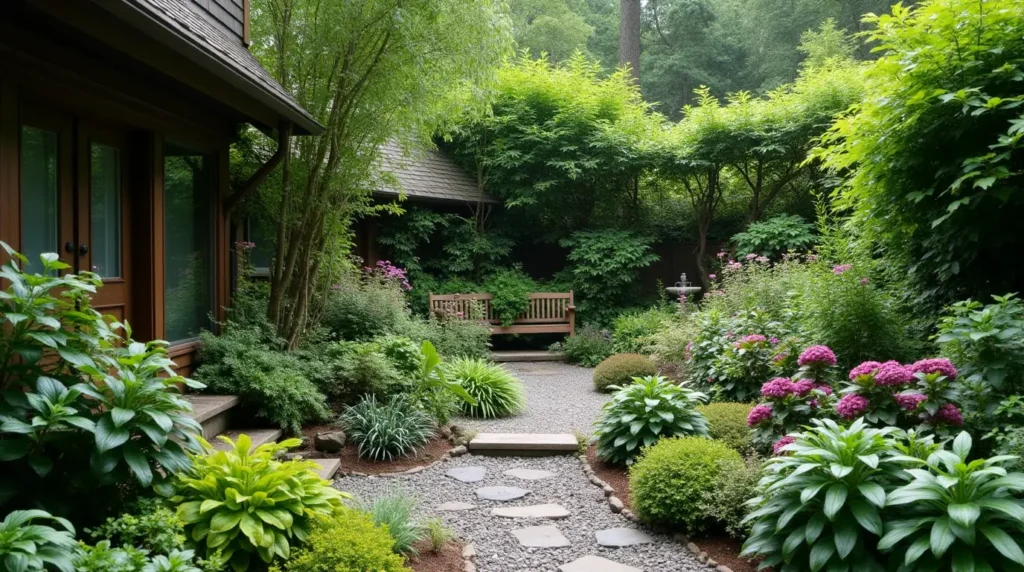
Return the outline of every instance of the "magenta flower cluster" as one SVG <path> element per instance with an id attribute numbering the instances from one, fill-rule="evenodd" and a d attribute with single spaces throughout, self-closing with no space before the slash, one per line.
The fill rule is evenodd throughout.
<path id="1" fill-rule="evenodd" d="M 957 375 L 957 371 L 954 365 L 947 358 L 933 358 L 918 361 L 908 367 L 912 373 L 917 373 L 930 374 L 937 373 L 951 379 L 956 379 Z"/>
<path id="2" fill-rule="evenodd" d="M 868 399 L 862 396 L 854 394 L 849 394 L 840 399 L 836 405 L 836 409 L 839 415 L 845 419 L 850 420 L 858 417 L 868 410 L 869 403 Z"/>
<path id="3" fill-rule="evenodd" d="M 771 405 L 765 404 L 760 404 L 755 406 L 748 415 L 747 422 L 748 426 L 754 427 L 772 418 L 772 409 Z"/>
<path id="4" fill-rule="evenodd" d="M 786 378 L 776 378 L 762 385 L 761 392 L 761 396 L 780 399 L 795 393 L 793 382 Z"/>
<path id="5" fill-rule="evenodd" d="M 758 334 L 750 334 L 742 338 L 739 343 L 744 344 L 750 344 L 759 343 L 767 341 L 767 339 L 764 335 Z"/>
<path id="6" fill-rule="evenodd" d="M 801 366 L 815 365 L 820 366 L 834 366 L 837 362 L 836 356 L 832 350 L 826 346 L 822 345 L 810 346 L 799 356 L 798 363 Z"/>
<path id="7" fill-rule="evenodd" d="M 874 380 L 877 385 L 886 386 L 896 386 L 911 383 L 915 380 L 913 372 L 907 367 L 902 365 L 895 361 L 888 361 L 881 365 L 875 375 Z"/>
<path id="8" fill-rule="evenodd" d="M 901 409 L 911 412 L 917 410 L 921 403 L 927 400 L 927 396 L 917 393 L 910 394 L 894 394 L 894 398 Z"/>
<path id="9" fill-rule="evenodd" d="M 377 262 L 373 269 L 367 269 L 374 275 L 385 281 L 393 281 L 399 284 L 401 288 L 407 291 L 413 290 L 408 280 L 405 270 L 394 265 L 390 261 L 382 260 Z"/>
<path id="10" fill-rule="evenodd" d="M 961 426 L 965 423 L 961 412 L 954 404 L 946 403 L 940 407 L 935 416 L 935 420 L 939 422 L 954 426 Z"/>
<path id="11" fill-rule="evenodd" d="M 795 442 L 797 440 L 793 437 L 787 435 L 778 440 L 773 446 L 773 453 L 777 455 L 786 453 L 780 450 L 786 446 Z"/>
<path id="12" fill-rule="evenodd" d="M 852 381 L 861 376 L 865 376 L 874 375 L 882 365 L 880 362 L 874 361 L 865 361 L 860 364 L 851 370 L 849 374 L 849 379 Z"/>
<path id="13" fill-rule="evenodd" d="M 833 271 L 834 275 L 841 275 L 843 274 L 852 268 L 852 264 L 846 264 L 844 265 L 838 265 L 833 267 Z"/>

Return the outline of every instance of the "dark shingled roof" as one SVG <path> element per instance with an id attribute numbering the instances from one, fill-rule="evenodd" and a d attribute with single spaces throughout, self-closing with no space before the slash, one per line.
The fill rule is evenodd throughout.
<path id="1" fill-rule="evenodd" d="M 256 90 L 263 96 L 264 103 L 295 124 L 299 132 L 319 133 L 323 128 L 261 65 L 236 36 L 232 37 L 217 26 L 194 13 L 183 0 L 120 0 L 125 4 L 133 7 L 200 51 L 208 58 L 207 67 L 221 67 L 218 71 L 235 77 L 223 76 L 226 80 L 250 94 L 257 95 Z"/>
<path id="2" fill-rule="evenodd" d="M 414 154 L 410 157 L 404 157 L 401 148 L 395 144 L 386 144 L 381 148 L 383 169 L 394 175 L 408 198 L 425 200 L 468 203 L 475 203 L 481 198 L 475 179 L 458 166 L 451 157 L 433 148 Z M 377 195 L 392 196 L 399 196 L 400 189 L 386 188 L 377 191 Z M 493 203 L 499 202 L 494 197 L 484 194 L 484 202 Z"/>

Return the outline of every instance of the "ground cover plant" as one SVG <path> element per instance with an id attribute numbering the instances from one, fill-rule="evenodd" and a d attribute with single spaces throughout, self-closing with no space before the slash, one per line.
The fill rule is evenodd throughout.
<path id="1" fill-rule="evenodd" d="M 342 507 L 334 517 L 315 517 L 312 521 L 308 539 L 303 546 L 292 551 L 287 560 L 270 568 L 271 572 L 321 572 L 327 570 L 372 570 L 376 572 L 410 572 L 403 558 L 394 551 L 394 540 L 385 525 L 375 524 L 370 515 L 353 509 Z"/>
<path id="2" fill-rule="evenodd" d="M 614 353 L 612 338 L 607 332 L 593 325 L 586 325 L 577 330 L 574 336 L 567 337 L 564 341 L 555 343 L 550 347 L 551 351 L 562 352 L 568 362 L 585 367 L 595 367 Z"/>

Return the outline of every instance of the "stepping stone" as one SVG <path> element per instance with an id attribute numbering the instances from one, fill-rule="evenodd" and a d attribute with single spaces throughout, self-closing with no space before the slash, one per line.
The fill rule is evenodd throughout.
<path id="1" fill-rule="evenodd" d="M 564 536 L 556 526 L 536 526 L 512 531 L 512 533 L 517 539 L 520 545 L 527 547 L 547 548 L 571 546 L 570 542 Z"/>
<path id="2" fill-rule="evenodd" d="M 576 452 L 579 446 L 575 436 L 571 434 L 525 434 L 479 433 L 469 444 L 469 450 L 475 454 L 533 456 L 546 455 L 569 454 Z"/>
<path id="3" fill-rule="evenodd" d="M 451 469 L 446 472 L 446 475 L 464 483 L 468 483 L 477 482 L 483 480 L 487 470 L 483 467 L 460 467 Z"/>
<path id="4" fill-rule="evenodd" d="M 588 555 L 571 562 L 560 566 L 559 569 L 562 572 L 644 572 L 637 568 L 617 563 L 598 556 Z"/>
<path id="5" fill-rule="evenodd" d="M 630 528 L 621 527 L 604 530 L 600 530 L 595 533 L 598 544 L 602 546 L 611 547 L 621 547 L 651 543 L 655 541 L 653 537 L 642 531 Z"/>
<path id="6" fill-rule="evenodd" d="M 541 505 L 515 507 L 502 507 L 492 509 L 491 514 L 493 516 L 509 518 L 538 518 L 559 519 L 569 517 L 569 511 L 560 505 L 556 504 L 543 504 Z"/>
<path id="7" fill-rule="evenodd" d="M 477 508 L 477 505 L 472 504 L 463 502 L 447 502 L 438 506 L 436 510 L 443 511 L 458 511 L 471 510 Z"/>
<path id="8" fill-rule="evenodd" d="M 537 480 L 547 478 L 554 476 L 554 473 L 545 470 L 525 469 L 518 468 L 516 469 L 512 469 L 504 472 L 504 475 L 514 477 L 525 480 Z"/>
<path id="9" fill-rule="evenodd" d="M 508 487 L 497 486 L 493 487 L 484 487 L 476 490 L 476 495 L 480 498 L 485 500 L 506 501 L 517 499 L 530 494 L 531 491 L 515 487 Z"/>

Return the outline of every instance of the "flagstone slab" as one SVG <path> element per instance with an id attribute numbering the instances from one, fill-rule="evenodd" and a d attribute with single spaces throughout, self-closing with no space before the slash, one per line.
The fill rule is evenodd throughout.
<path id="1" fill-rule="evenodd" d="M 515 469 L 511 469 L 504 472 L 504 475 L 526 480 L 537 480 L 556 476 L 553 472 L 544 470 L 528 469 L 519 468 Z"/>
<path id="2" fill-rule="evenodd" d="M 568 517 L 570 515 L 569 511 L 560 505 L 556 504 L 542 504 L 540 505 L 514 507 L 501 507 L 492 509 L 491 514 L 493 516 L 509 518 L 537 518 L 560 519 Z"/>
<path id="3" fill-rule="evenodd" d="M 642 570 L 634 567 L 621 564 L 598 556 L 591 555 L 587 555 L 572 562 L 559 566 L 560 572 L 643 572 Z"/>
<path id="4" fill-rule="evenodd" d="M 436 510 L 443 511 L 460 511 L 471 510 L 477 508 L 477 505 L 472 504 L 463 502 L 447 502 L 438 506 Z"/>
<path id="5" fill-rule="evenodd" d="M 578 451 L 579 445 L 574 435 L 570 434 L 521 434 L 479 433 L 469 444 L 469 450 L 477 454 L 516 454 L 521 455 L 544 454 L 568 454 Z"/>
<path id="6" fill-rule="evenodd" d="M 596 538 L 599 545 L 609 547 L 622 547 L 643 544 L 653 543 L 655 540 L 652 536 L 642 531 L 631 528 L 620 527 L 604 530 L 595 531 Z"/>
<path id="7" fill-rule="evenodd" d="M 478 497 L 485 500 L 502 501 L 508 501 L 524 497 L 532 491 L 515 487 L 493 486 L 495 487 L 484 487 L 476 490 L 475 492 Z"/>
<path id="8" fill-rule="evenodd" d="M 517 539 L 520 545 L 527 547 L 542 548 L 551 548 L 572 546 L 569 541 L 556 526 L 536 526 L 512 531 L 512 533 Z"/>
<path id="9" fill-rule="evenodd" d="M 472 467 L 460 467 L 451 469 L 446 472 L 446 475 L 464 483 L 478 482 L 484 479 L 487 470 L 483 467 L 470 466 Z"/>

